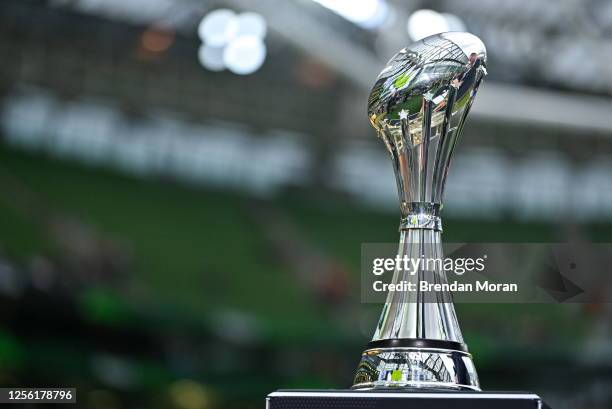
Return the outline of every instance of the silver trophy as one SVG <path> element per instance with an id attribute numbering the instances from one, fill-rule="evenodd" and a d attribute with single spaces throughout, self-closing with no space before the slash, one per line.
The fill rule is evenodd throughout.
<path id="1" fill-rule="evenodd" d="M 399 256 L 412 258 L 427 257 L 442 258 L 442 250 L 440 213 L 447 174 L 452 154 L 459 139 L 482 78 L 486 75 L 486 52 L 484 44 L 476 36 L 462 32 L 448 32 L 427 37 L 403 49 L 392 57 L 376 81 L 369 96 L 368 113 L 371 123 L 385 144 L 393 163 L 399 195 L 401 214 Z M 450 293 L 443 292 L 427 297 L 419 291 L 389 293 L 373 338 L 362 356 L 352 388 L 397 387 L 480 390 L 477 374 L 461 333 Z M 396 268 L 392 282 L 419 282 L 429 272 L 428 279 L 438 282 L 446 282 L 445 271 L 419 271 L 415 275 Z"/>
<path id="2" fill-rule="evenodd" d="M 371 121 L 392 157 L 399 192 L 401 215 L 399 257 L 442 259 L 440 210 L 449 163 L 479 85 L 486 72 L 486 53 L 483 42 L 469 33 L 451 32 L 428 37 L 404 49 L 394 56 L 379 76 L 370 94 L 368 112 Z M 463 340 L 450 294 L 445 292 L 390 292 L 373 338 L 362 356 L 352 390 L 280 390 L 267 395 L 266 409 L 375 408 L 402 409 L 413 406 L 422 409 L 487 409 L 499 407 L 517 409 L 551 409 L 537 394 L 522 392 L 481 392 L 471 356 Z M 447 281 L 444 270 L 407 271 L 396 268 L 392 283 L 423 281 L 442 284 Z"/>

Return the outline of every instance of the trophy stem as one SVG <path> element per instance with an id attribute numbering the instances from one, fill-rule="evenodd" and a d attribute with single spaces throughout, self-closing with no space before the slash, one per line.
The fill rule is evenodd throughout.
<path id="1" fill-rule="evenodd" d="M 431 265 L 435 270 L 428 270 L 424 263 L 416 271 L 408 266 L 400 266 L 394 271 L 393 283 L 412 283 L 416 291 L 397 291 L 389 292 L 386 302 L 374 335 L 373 341 L 388 339 L 428 339 L 463 344 L 463 339 L 452 301 L 452 295 L 447 291 L 431 292 L 424 292 L 419 289 L 419 284 L 424 281 L 436 284 L 447 284 L 446 272 L 437 265 Z M 398 252 L 399 259 L 412 261 L 425 260 L 444 260 L 441 237 L 441 231 L 430 229 L 411 229 L 401 229 L 400 242 Z"/>
<path id="2" fill-rule="evenodd" d="M 389 293 L 373 338 L 363 355 L 352 388 L 400 387 L 480 390 L 476 372 L 461 333 L 450 293 L 445 291 L 420 291 L 420 283 L 447 284 L 445 270 L 435 262 L 428 268 L 425 262 L 416 269 L 401 263 L 396 267 L 392 283 L 412 283 L 416 291 L 393 291 Z M 444 260 L 440 230 L 433 228 L 419 228 L 403 227 L 401 231 L 398 260 Z"/>

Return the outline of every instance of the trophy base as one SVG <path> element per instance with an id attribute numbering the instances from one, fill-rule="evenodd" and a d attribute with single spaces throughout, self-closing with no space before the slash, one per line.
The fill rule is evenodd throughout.
<path id="1" fill-rule="evenodd" d="M 353 409 L 357 408 L 368 409 L 404 409 L 408 407 L 413 407 L 421 409 L 523 409 L 550 409 L 538 395 L 521 392 L 484 392 L 424 390 L 416 391 L 408 389 L 376 389 L 374 390 L 295 390 L 279 391 L 269 394 L 266 400 L 266 409 Z"/>
<path id="2" fill-rule="evenodd" d="M 409 347 L 391 347 L 389 348 L 370 348 L 363 353 L 357 371 L 354 382 L 353 389 L 390 387 L 431 388 L 438 389 L 480 391 L 477 374 L 470 353 L 460 350 L 452 349 Z"/>

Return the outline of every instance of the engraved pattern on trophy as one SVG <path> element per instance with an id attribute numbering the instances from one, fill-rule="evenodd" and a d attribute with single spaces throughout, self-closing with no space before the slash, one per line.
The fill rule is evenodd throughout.
<path id="1" fill-rule="evenodd" d="M 442 226 L 440 215 L 447 174 L 453 152 L 460 137 L 468 114 L 481 81 L 486 74 L 486 51 L 482 42 L 471 33 L 449 32 L 428 37 L 403 49 L 391 59 L 374 84 L 368 100 L 368 117 L 390 154 L 396 178 L 401 211 L 399 256 L 411 259 L 424 258 L 443 259 L 441 238 Z M 437 292 L 426 296 L 420 291 L 389 293 L 372 340 L 363 355 L 354 382 L 353 388 L 384 387 L 390 386 L 465 389 L 479 390 L 477 375 L 461 333 L 450 292 Z M 397 268 L 392 279 L 393 284 L 403 281 L 417 284 L 423 280 L 433 283 L 447 283 L 447 277 L 443 270 L 411 272 Z"/>

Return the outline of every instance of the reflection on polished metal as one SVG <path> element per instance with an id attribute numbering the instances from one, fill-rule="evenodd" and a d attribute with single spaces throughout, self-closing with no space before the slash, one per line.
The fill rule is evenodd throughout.
<path id="1" fill-rule="evenodd" d="M 482 42 L 472 34 L 459 32 L 450 32 L 427 37 L 402 50 L 393 57 L 379 76 L 369 96 L 368 113 L 371 122 L 388 149 L 393 163 L 399 195 L 401 216 L 399 256 L 413 258 L 442 258 L 440 209 L 450 160 L 482 78 L 486 75 L 486 51 Z M 372 340 L 363 354 L 354 382 L 353 388 L 394 387 L 413 387 L 479 390 L 478 378 L 460 330 L 450 294 L 445 292 L 436 294 L 434 303 L 418 292 L 390 292 Z M 440 283 L 447 282 L 444 271 L 419 271 L 410 275 L 407 271 L 395 270 L 393 283 L 402 281 L 417 282 L 425 279 Z"/>

